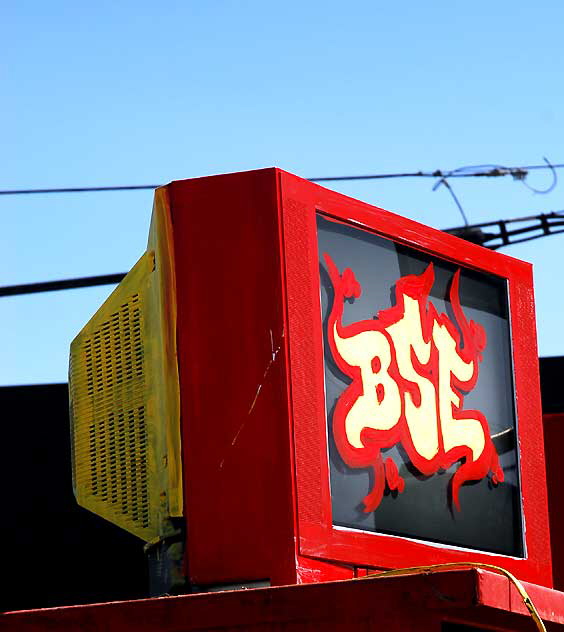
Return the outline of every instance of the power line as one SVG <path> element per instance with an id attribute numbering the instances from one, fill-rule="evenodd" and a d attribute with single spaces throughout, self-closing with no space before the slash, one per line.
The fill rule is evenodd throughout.
<path id="1" fill-rule="evenodd" d="M 0 287 L 0 297 L 20 295 L 44 292 L 90 287 L 113 284 L 117 284 L 125 277 L 125 273 L 118 273 L 116 274 L 102 275 L 45 282 L 15 285 Z"/>
<path id="2" fill-rule="evenodd" d="M 492 221 L 447 229 L 443 231 L 466 240 L 483 246 L 489 249 L 496 250 L 505 246 L 521 243 L 564 232 L 564 210 L 511 219 Z M 509 227 L 515 224 L 522 224 L 516 228 Z M 485 231 L 482 229 L 490 229 Z"/>
<path id="3" fill-rule="evenodd" d="M 156 185 L 136 185 L 114 186 L 84 187 L 44 188 L 46 189 L 27 189 L 5 190 L 0 190 L 0 195 L 15 195 L 38 194 L 65 193 L 76 193 L 95 192 L 118 191 L 148 190 L 157 188 L 162 185 L 154 184 Z"/>
<path id="4" fill-rule="evenodd" d="M 496 250 L 501 247 L 524 242 L 555 234 L 564 232 L 564 210 L 549 213 L 503 220 L 498 220 L 452 228 L 444 229 L 444 232 L 454 235 L 492 250 Z M 125 273 L 114 274 L 68 279 L 53 281 L 0 287 L 0 297 L 79 288 L 113 284 L 117 284 L 125 277 Z M 518 228 L 508 228 L 511 224 L 527 224 Z M 484 228 L 491 229 L 485 233 Z"/>
<path id="5" fill-rule="evenodd" d="M 543 164 L 509 167 L 498 165 L 482 165 L 468 166 L 450 170 L 419 171 L 409 172 L 338 176 L 312 177 L 307 180 L 314 182 L 329 182 L 370 180 L 417 177 L 422 178 L 437 178 L 441 179 L 450 178 L 484 177 L 488 178 L 510 176 L 519 181 L 524 181 L 530 171 L 539 170 L 551 170 L 554 174 L 554 170 L 564 168 L 564 164 L 552 164 L 548 162 Z M 102 186 L 90 187 L 72 187 L 29 189 L 14 189 L 0 190 L 0 195 L 52 194 L 121 191 L 148 190 L 158 188 L 162 184 L 146 184 L 140 185 Z"/>
<path id="6" fill-rule="evenodd" d="M 531 240 L 557 233 L 564 232 L 564 211 L 506 220 L 501 220 L 469 225 L 461 205 L 448 183 L 447 179 L 465 177 L 500 177 L 510 175 L 516 180 L 523 182 L 530 171 L 550 169 L 553 175 L 553 183 L 545 190 L 530 189 L 538 193 L 550 192 L 556 184 L 556 169 L 564 168 L 564 164 L 552 164 L 544 157 L 545 164 L 514 167 L 506 167 L 498 165 L 480 165 L 468 166 L 449 171 L 436 170 L 432 172 L 414 172 L 309 178 L 313 182 L 368 180 L 375 179 L 412 177 L 438 178 L 438 181 L 433 190 L 442 184 L 446 186 L 455 200 L 465 222 L 464 226 L 444 230 L 446 232 L 494 250 L 504 246 Z M 103 275 L 0 287 L 0 297 L 114 284 L 120 283 L 126 273 Z M 0 195 L 9 195 L 119 191 L 143 190 L 154 189 L 162 185 L 127 185 L 123 186 L 77 187 L 40 189 L 0 190 Z M 519 222 L 533 222 L 532 225 L 510 230 L 507 225 Z M 495 231 L 484 232 L 482 228 L 491 228 Z M 535 233 L 531 236 L 521 237 L 526 233 Z M 491 244 L 492 240 L 499 243 Z"/>

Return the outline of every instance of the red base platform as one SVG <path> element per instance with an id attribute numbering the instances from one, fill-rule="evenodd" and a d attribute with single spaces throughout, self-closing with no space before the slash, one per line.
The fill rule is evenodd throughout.
<path id="1" fill-rule="evenodd" d="M 191 595 L 92 605 L 6 613 L 0 616 L 0 630 L 24 632 L 43 632 L 47 630 L 62 632 L 85 630 L 92 632 L 190 632 L 198 630 L 282 630 L 295 631 L 322 630 L 326 632 L 352 630 L 420 631 L 447 632 L 478 630 L 525 631 L 536 630 L 535 625 L 514 585 L 505 577 L 488 571 L 469 569 L 406 576 L 362 579 L 315 584 Z M 564 630 L 564 593 L 524 582 L 525 588 L 536 607 L 548 630 Z"/>

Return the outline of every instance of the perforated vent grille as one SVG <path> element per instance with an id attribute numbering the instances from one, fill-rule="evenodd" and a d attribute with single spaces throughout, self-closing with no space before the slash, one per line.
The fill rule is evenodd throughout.
<path id="1" fill-rule="evenodd" d="M 112 314 L 109 320 L 103 323 L 98 331 L 94 332 L 93 336 L 85 340 L 84 346 L 89 395 L 94 396 L 98 393 L 109 390 L 126 382 L 130 382 L 137 377 L 143 377 L 143 344 L 141 326 L 141 314 L 139 294 L 134 294 L 126 303 L 122 304 L 120 310 Z"/>
<path id="2" fill-rule="evenodd" d="M 150 528 L 152 519 L 150 497 L 146 370 L 144 342 L 144 316 L 142 295 L 138 292 L 121 299 L 120 304 L 101 322 L 97 322 L 81 339 L 71 358 L 71 379 L 74 413 L 74 455 L 75 487 L 95 505 L 97 511 L 109 519 L 139 534 Z"/>
<path id="3" fill-rule="evenodd" d="M 130 410 L 109 415 L 102 423 L 92 422 L 89 427 L 90 451 L 90 473 L 92 484 L 92 493 L 103 501 L 118 505 L 120 511 L 145 527 L 149 527 L 149 507 L 146 460 L 147 456 L 147 438 L 145 426 L 145 408 L 141 406 L 136 410 Z"/>

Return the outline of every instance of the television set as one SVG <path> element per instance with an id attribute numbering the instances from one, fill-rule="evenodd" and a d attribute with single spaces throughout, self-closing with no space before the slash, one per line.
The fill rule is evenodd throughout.
<path id="1" fill-rule="evenodd" d="M 78 502 L 144 539 L 149 544 L 180 540 L 181 573 L 190 587 L 204 590 L 227 585 L 278 585 L 354 577 L 373 570 L 452 562 L 476 562 L 500 565 L 524 580 L 551 587 L 551 564 L 531 266 L 273 168 L 173 182 L 156 190 L 148 250 L 71 345 L 70 376 L 74 487 Z"/>

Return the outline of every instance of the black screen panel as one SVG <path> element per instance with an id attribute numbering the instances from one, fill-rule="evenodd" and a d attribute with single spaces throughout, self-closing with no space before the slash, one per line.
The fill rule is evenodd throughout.
<path id="1" fill-rule="evenodd" d="M 333 525 L 337 526 L 405 537 L 518 557 L 524 557 L 511 344 L 507 284 L 505 279 L 468 269 L 396 243 L 359 228 L 330 220 L 319 214 L 317 219 L 324 340 L 326 400 Z M 432 285 L 424 304 L 426 310 L 434 310 L 438 323 L 448 319 L 461 341 L 461 349 L 470 344 L 465 336 L 473 321 L 477 330 L 484 332 L 485 343 L 476 362 L 477 380 L 469 391 L 455 390 L 461 397 L 460 412 L 478 411 L 486 418 L 485 445 L 493 445 L 492 462 L 498 464 L 498 478 L 495 468 L 463 483 L 457 493 L 459 510 L 453 500 L 453 479 L 457 471 L 476 454 L 481 454 L 478 449 L 444 467 L 425 473 L 418 468 L 406 447 L 410 439 L 391 440 L 380 451 L 381 463 L 391 462 L 382 497 L 375 508 L 367 511 L 367 499 L 382 482 L 379 478 L 385 470 L 369 465 L 357 466 L 342 444 L 347 438 L 335 439 L 336 410 L 348 410 L 341 400 L 354 398 L 352 383 L 358 381 L 361 394 L 374 386 L 343 370 L 329 339 L 332 335 L 331 315 L 340 299 L 342 306 L 340 321 L 344 331 L 371 326 L 365 323 L 383 323 L 398 300 L 398 280 L 407 277 L 421 277 L 431 265 Z M 360 289 L 360 297 L 339 297 L 335 279 L 344 278 L 345 269 Z M 437 431 L 433 430 L 433 420 L 423 420 L 429 429 L 441 437 L 442 410 L 437 403 Z M 361 431 L 362 451 L 380 430 Z M 466 327 L 462 326 L 452 303 L 451 296 L 458 296 Z M 442 358 L 427 378 L 436 381 L 437 401 L 440 397 L 438 383 Z M 371 397 L 383 400 L 385 389 L 379 385 Z M 459 277 L 457 292 L 452 294 L 455 275 Z M 392 355 L 396 353 L 392 337 L 388 336 Z M 437 352 L 432 338 L 426 346 Z M 380 359 L 376 359 L 375 371 L 381 370 Z M 410 398 L 417 403 L 417 396 L 402 395 Z M 381 434 L 391 436 L 392 429 Z"/>

